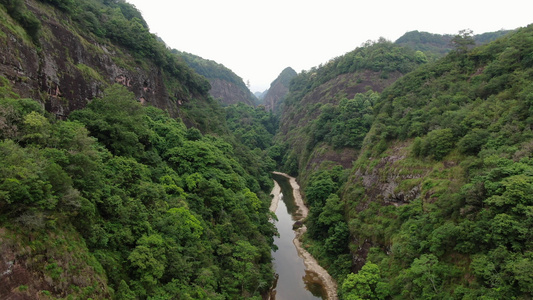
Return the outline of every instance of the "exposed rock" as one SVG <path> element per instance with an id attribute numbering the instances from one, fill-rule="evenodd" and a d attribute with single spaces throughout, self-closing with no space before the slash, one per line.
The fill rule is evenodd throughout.
<path id="1" fill-rule="evenodd" d="M 67 116 L 71 111 L 85 107 L 88 102 L 101 95 L 103 90 L 111 84 L 116 83 L 126 86 L 133 92 L 139 101 L 146 102 L 168 111 L 173 115 L 177 114 L 179 102 L 190 100 L 190 96 L 178 88 L 170 89 L 165 83 L 166 78 L 162 70 L 149 61 L 140 65 L 126 51 L 120 50 L 115 45 L 99 43 L 88 35 L 81 35 L 57 20 L 57 16 L 47 15 L 51 12 L 38 9 L 39 4 L 28 0 L 28 7 L 42 22 L 42 35 L 39 49 L 25 37 L 11 30 L 4 24 L 0 24 L 0 29 L 5 33 L 5 37 L 0 36 L 0 73 L 12 83 L 14 91 L 20 95 L 40 101 L 46 109 L 60 117 Z"/>
<path id="2" fill-rule="evenodd" d="M 292 68 L 288 67 L 282 71 L 278 77 L 271 84 L 271 85 L 263 99 L 264 106 L 267 110 L 276 111 L 279 106 L 280 102 L 285 98 L 289 91 L 289 87 L 291 79 L 298 75 Z"/>
<path id="3" fill-rule="evenodd" d="M 92 286 L 97 289 L 96 294 L 103 298 L 110 298 L 110 293 L 107 287 L 107 279 L 104 274 L 98 274 L 88 261 L 90 256 L 85 247 L 76 248 L 76 253 L 64 253 L 60 247 L 55 248 L 50 245 L 43 245 L 42 242 L 31 244 L 34 239 L 33 234 L 43 234 L 39 233 L 25 232 L 24 234 L 16 233 L 5 228 L 0 228 L 0 299 L 48 299 L 47 293 L 57 296 L 65 297 L 67 294 L 76 295 L 78 290 Z M 60 241 L 65 243 L 69 242 L 69 247 L 78 247 L 80 238 L 76 236 L 57 236 L 53 234 L 49 234 L 47 241 L 54 242 Z"/>
<path id="4" fill-rule="evenodd" d="M 253 106 L 252 95 L 249 91 L 245 91 L 240 88 L 236 85 L 228 81 L 216 78 L 212 78 L 214 79 L 209 79 L 211 86 L 210 94 L 213 98 L 217 99 L 222 103 L 228 105 L 235 104 L 241 102 Z"/>
<path id="5" fill-rule="evenodd" d="M 397 72 L 393 72 L 385 79 L 380 77 L 380 72 L 377 72 L 365 70 L 360 72 L 344 74 L 338 76 L 312 90 L 303 97 L 297 104 L 287 108 L 283 113 L 280 123 L 280 129 L 283 135 L 286 135 L 291 128 L 303 128 L 310 122 L 316 119 L 320 113 L 320 106 L 329 103 L 337 106 L 343 98 L 352 99 L 357 93 L 365 93 L 369 88 L 377 92 L 381 92 L 404 74 Z"/>

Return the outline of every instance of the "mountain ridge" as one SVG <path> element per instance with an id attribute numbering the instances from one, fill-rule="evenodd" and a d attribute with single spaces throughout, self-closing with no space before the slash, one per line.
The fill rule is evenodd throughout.
<path id="1" fill-rule="evenodd" d="M 189 66 L 199 74 L 205 77 L 211 83 L 210 95 L 216 99 L 218 99 L 225 105 L 235 104 L 241 102 L 252 106 L 254 105 L 255 97 L 251 92 L 242 79 L 242 78 L 223 65 L 211 60 L 204 59 L 193 54 L 173 50 L 173 52 L 181 56 Z"/>

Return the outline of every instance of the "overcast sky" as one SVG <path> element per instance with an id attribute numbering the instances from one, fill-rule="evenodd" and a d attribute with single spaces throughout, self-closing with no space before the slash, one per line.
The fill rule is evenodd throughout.
<path id="1" fill-rule="evenodd" d="M 376 40 L 381 37 L 394 41 L 405 33 L 414 30 L 443 34 L 455 34 L 462 29 L 472 29 L 475 34 L 504 29 L 513 29 L 526 26 L 533 21 L 533 0 L 484 1 L 472 0 L 425 1 L 411 0 L 368 0 L 364 1 L 334 0 L 185 0 L 125 0 L 136 6 L 142 13 L 151 30 L 163 39 L 169 47 L 194 54 L 223 64 L 242 78 L 245 82 L 249 80 L 253 92 L 266 90 L 284 68 L 290 66 L 298 72 L 309 69 L 352 50 L 368 40 Z"/>

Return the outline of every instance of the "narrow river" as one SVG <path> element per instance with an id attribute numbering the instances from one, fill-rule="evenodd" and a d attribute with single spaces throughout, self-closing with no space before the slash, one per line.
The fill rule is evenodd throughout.
<path id="1" fill-rule="evenodd" d="M 315 272 L 309 271 L 304 263 L 304 259 L 300 256 L 294 243 L 296 233 L 293 229 L 293 225 L 301 216 L 297 214 L 298 209 L 293 196 L 293 190 L 288 178 L 281 175 L 274 174 L 274 180 L 280 185 L 274 189 L 273 193 L 279 194 L 274 196 L 280 198 L 276 206 L 271 209 L 274 210 L 278 220 L 275 224 L 280 235 L 279 237 L 275 237 L 274 242 L 278 249 L 272 253 L 274 260 L 274 265 L 278 278 L 277 283 L 271 295 L 271 299 L 276 300 L 300 299 L 304 300 L 309 299 L 327 299 L 321 280 Z M 278 197 L 280 193 L 284 194 L 282 197 Z"/>

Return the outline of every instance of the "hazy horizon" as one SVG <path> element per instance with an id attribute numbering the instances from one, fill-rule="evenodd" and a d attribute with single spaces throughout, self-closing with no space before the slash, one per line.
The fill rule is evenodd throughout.
<path id="1" fill-rule="evenodd" d="M 471 29 L 476 34 L 526 26 L 531 22 L 530 9 L 533 5 L 515 0 L 508 0 L 505 4 L 483 1 L 447 1 L 440 5 L 429 5 L 424 1 L 370 1 L 363 3 L 345 0 L 332 0 L 325 3 L 314 1 L 292 0 L 251 1 L 239 0 L 217 1 L 212 0 L 182 1 L 169 2 L 162 0 L 127 0 L 140 10 L 151 31 L 163 39 L 169 47 L 188 52 L 224 65 L 242 78 L 245 83 L 249 80 L 251 92 L 262 92 L 270 87 L 270 83 L 287 67 L 291 67 L 297 72 L 310 69 L 353 50 L 369 40 L 377 40 L 381 37 L 394 41 L 407 32 L 415 30 L 441 34 L 454 34 L 463 29 Z"/>

